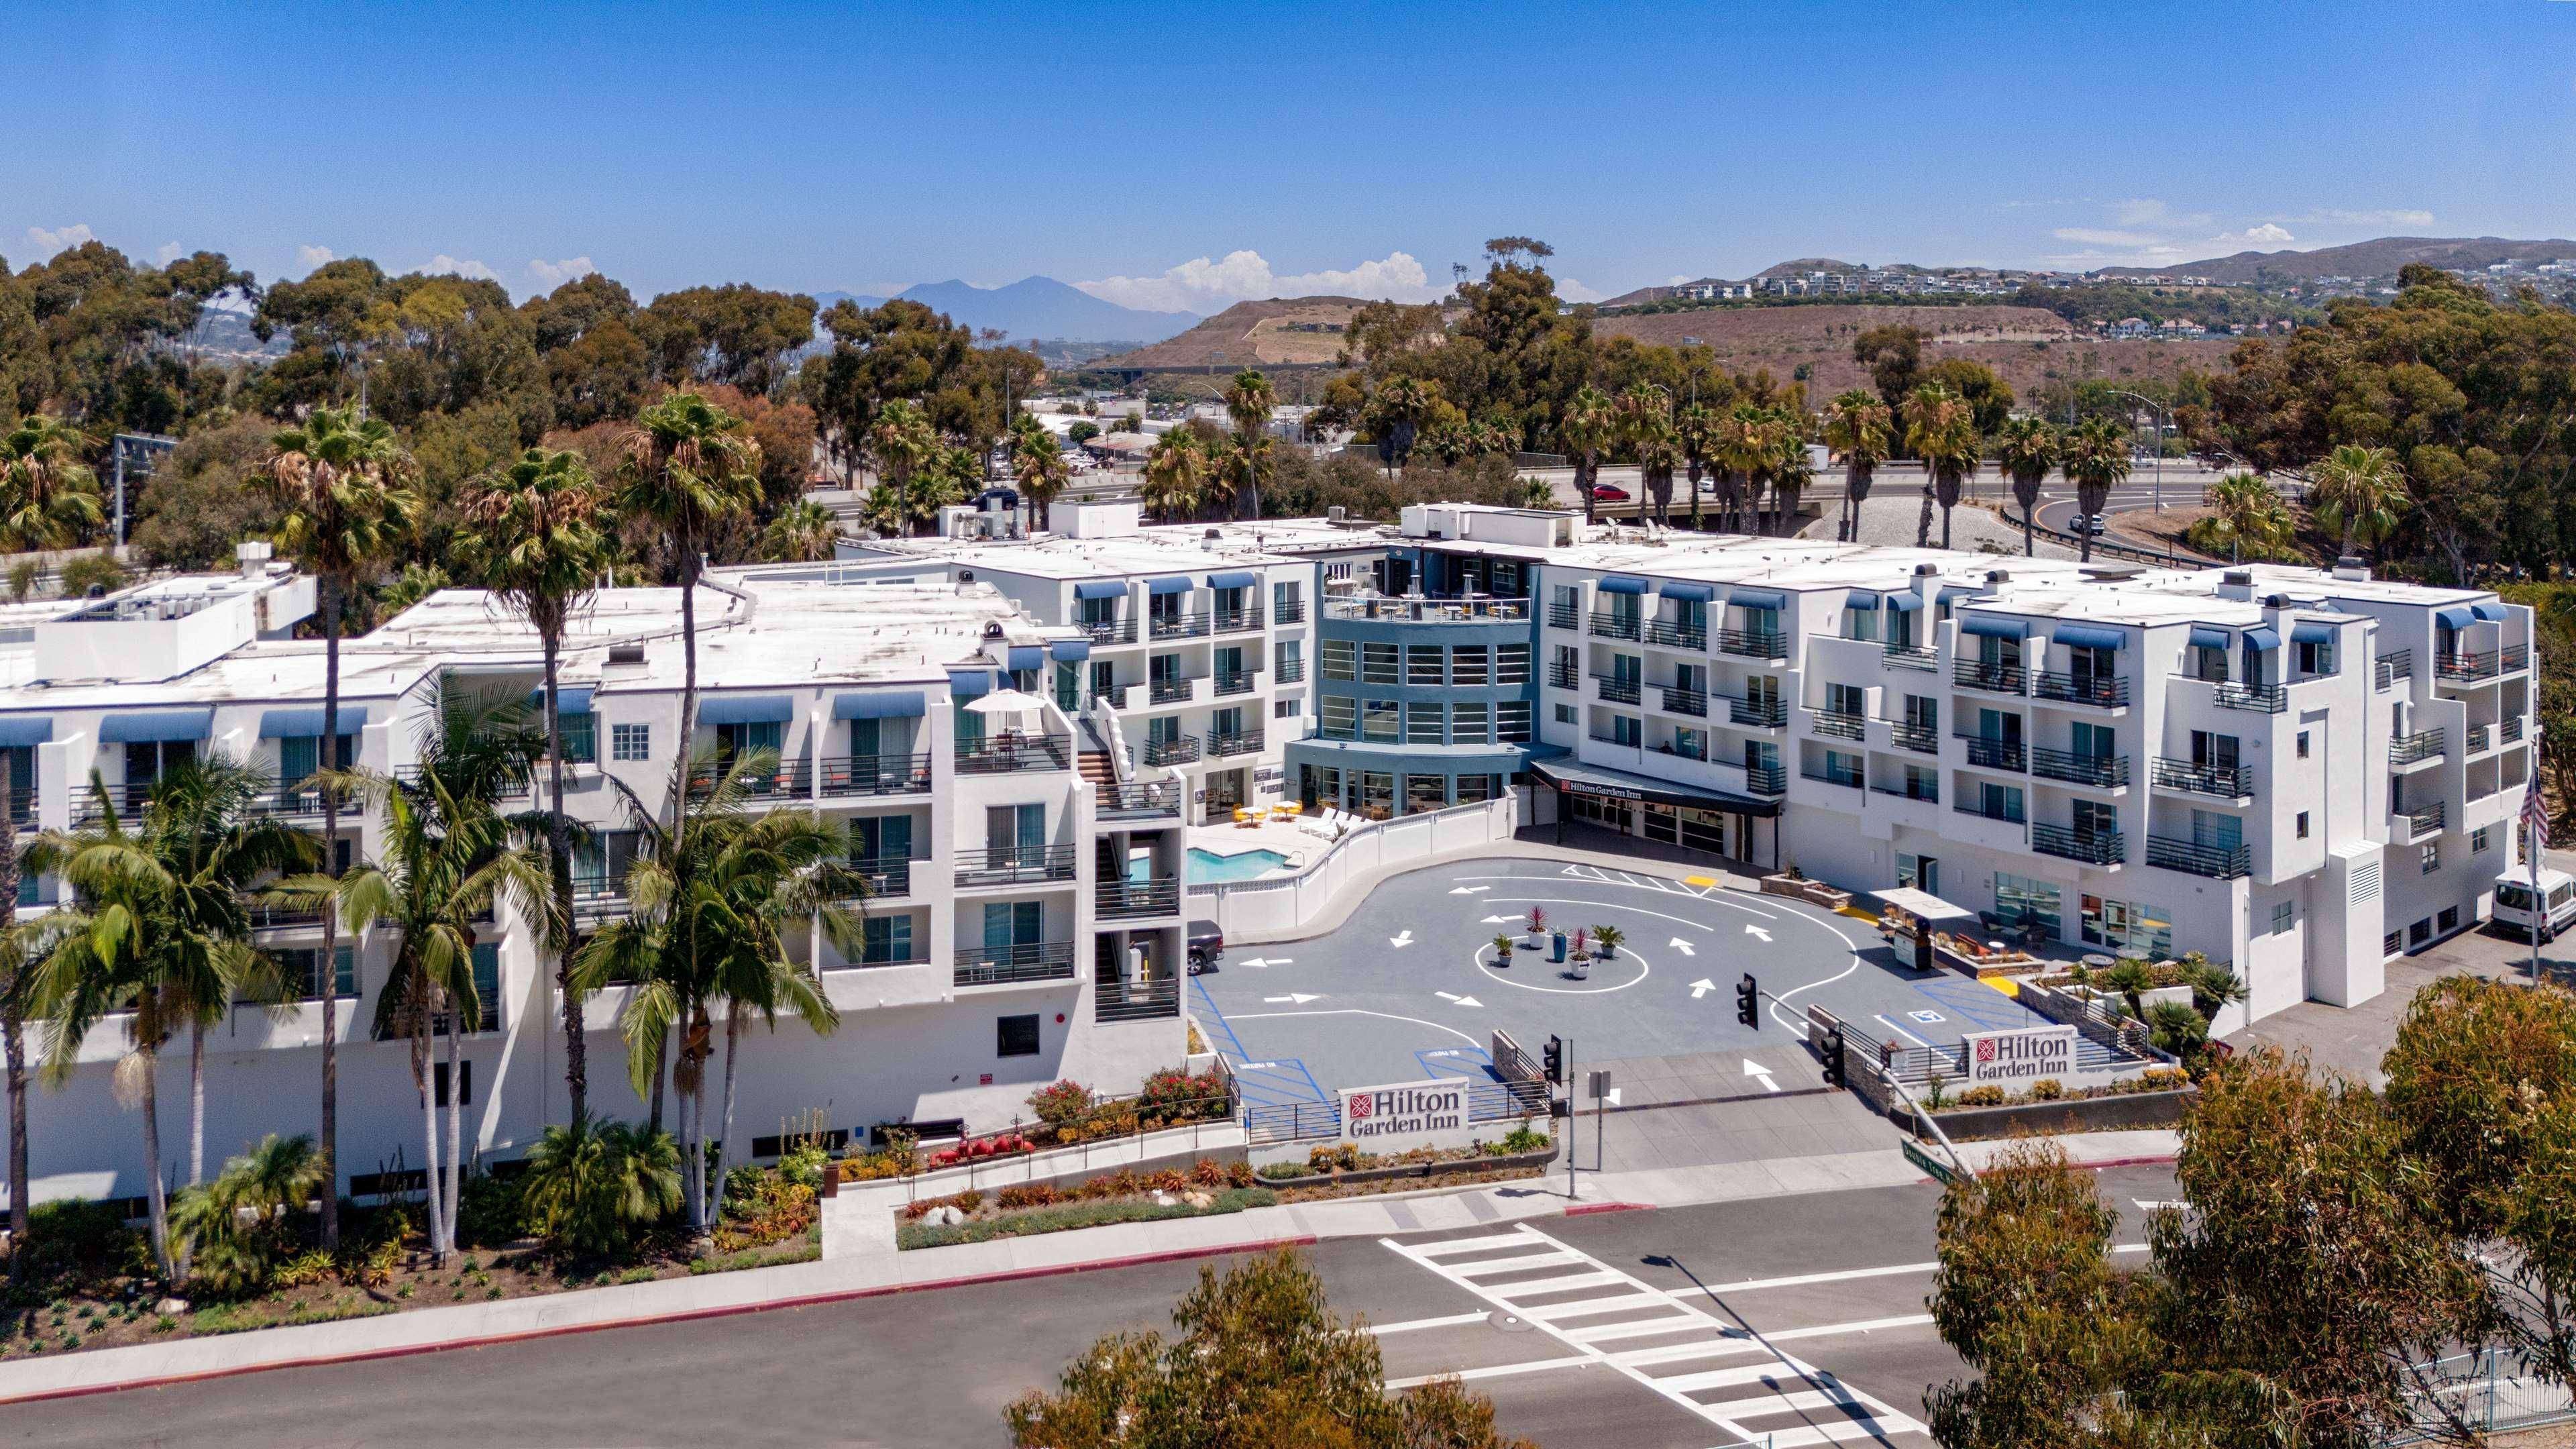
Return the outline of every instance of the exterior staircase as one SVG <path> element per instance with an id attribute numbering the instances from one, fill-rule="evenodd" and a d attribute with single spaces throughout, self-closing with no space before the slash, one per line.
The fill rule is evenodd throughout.
<path id="1" fill-rule="evenodd" d="M 1117 787 L 1120 783 L 1113 763 L 1106 750 L 1084 749 L 1077 754 L 1078 768 L 1083 779 L 1094 788 L 1096 797 L 1104 804 L 1114 807 L 1117 799 Z"/>

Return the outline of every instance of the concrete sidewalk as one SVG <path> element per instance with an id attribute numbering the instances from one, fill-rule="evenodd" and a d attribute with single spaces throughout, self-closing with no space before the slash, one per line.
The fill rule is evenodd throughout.
<path id="1" fill-rule="evenodd" d="M 0 1403 L 103 1392 L 196 1378 L 496 1344 L 526 1338 L 794 1307 L 819 1302 L 1356 1237 L 1458 1229 L 1572 1212 L 1667 1207 L 1912 1184 L 1925 1178 L 1897 1149 L 1656 1170 L 1580 1174 L 1571 1197 L 1563 1173 L 1471 1190 L 1444 1190 L 1263 1208 L 1222 1216 L 1133 1224 L 908 1252 L 868 1251 L 812 1262 L 319 1324 L 0 1362 Z M 2126 1132 L 2061 1138 L 2079 1162 L 2095 1165 L 2168 1159 L 2177 1148 L 2173 1132 Z"/>

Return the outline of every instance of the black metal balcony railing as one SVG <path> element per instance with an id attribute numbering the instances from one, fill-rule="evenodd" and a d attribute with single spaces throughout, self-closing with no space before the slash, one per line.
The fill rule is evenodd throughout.
<path id="1" fill-rule="evenodd" d="M 2250 875 L 2250 848 L 2242 843 L 2232 846 L 2214 846 L 2150 835 L 2146 840 L 2146 861 L 2148 865 L 2220 880 L 2229 880 Z"/>
<path id="2" fill-rule="evenodd" d="M 1641 639 L 1643 621 L 1636 615 L 1607 612 L 1595 612 L 1589 616 L 1588 631 L 1592 636 L 1632 641 Z"/>
<path id="3" fill-rule="evenodd" d="M 1181 735 L 1149 740 L 1143 745 L 1141 752 L 1144 762 L 1150 765 L 1170 765 L 1192 762 L 1200 757 L 1199 740 L 1194 736 Z"/>
<path id="4" fill-rule="evenodd" d="M 504 801 L 532 799 L 533 793 L 533 778 L 513 782 L 505 781 L 497 791 L 495 798 Z M 421 767 L 416 765 L 398 765 L 393 772 L 393 777 L 399 784 L 416 785 L 421 781 Z"/>
<path id="5" fill-rule="evenodd" d="M 2502 672 L 2509 674 L 2523 671 L 2529 667 L 2529 645 L 2510 645 L 2500 651 L 2501 656 L 2500 665 Z"/>
<path id="6" fill-rule="evenodd" d="M 1207 610 L 1190 612 L 1154 613 L 1148 615 L 1149 637 L 1153 639 L 1179 638 L 1204 636 L 1210 632 L 1211 615 Z"/>
<path id="7" fill-rule="evenodd" d="M 1991 808 L 1978 796 L 1972 794 L 1953 807 L 1957 813 L 2007 823 L 2020 824 L 2025 822 L 2025 815 L 2022 810 L 2003 804 L 1997 804 Z"/>
<path id="8" fill-rule="evenodd" d="M 984 851 L 960 851 L 955 879 L 959 887 L 1039 883 L 1074 879 L 1077 861 L 1075 845 L 987 847 Z"/>
<path id="9" fill-rule="evenodd" d="M 1257 677 L 1252 671 L 1239 671 L 1234 673 L 1217 676 L 1212 694 L 1219 697 L 1249 693 L 1255 686 Z"/>
<path id="10" fill-rule="evenodd" d="M 1273 623 L 1283 626 L 1302 623 L 1305 619 L 1305 604 L 1301 601 L 1293 601 L 1273 608 Z"/>
<path id="11" fill-rule="evenodd" d="M 2278 684 L 2265 686 L 2225 682 L 2215 684 L 2214 702 L 2219 708 L 2279 714 L 2286 709 L 2286 687 Z"/>
<path id="12" fill-rule="evenodd" d="M 8 812 L 10 823 L 23 828 L 35 819 L 38 809 L 38 798 L 36 792 L 31 789 L 13 791 L 9 797 Z"/>
<path id="13" fill-rule="evenodd" d="M 1579 691 L 1581 684 L 1581 675 L 1578 667 L 1570 664 L 1557 663 L 1547 666 L 1547 682 L 1552 687 Z"/>
<path id="14" fill-rule="evenodd" d="M 2241 766 L 2219 766 L 2166 757 L 2156 757 L 2153 763 L 2152 781 L 2157 787 L 2207 795 L 2227 799 L 2249 798 L 2252 794 L 2252 772 Z"/>
<path id="15" fill-rule="evenodd" d="M 1092 643 L 1104 645 L 1134 643 L 1137 639 L 1136 621 L 1133 616 L 1122 618 L 1078 621 L 1076 626 L 1085 632 Z"/>
<path id="16" fill-rule="evenodd" d="M 1550 627 L 1559 629 L 1576 630 L 1581 627 L 1581 612 L 1575 605 L 1559 603 L 1549 605 L 1547 620 Z"/>
<path id="17" fill-rule="evenodd" d="M 2475 682 L 2499 678 L 2505 674 L 2519 672 L 2528 667 L 2528 645 L 2515 645 L 2492 651 L 2441 654 L 2436 657 L 2436 680 L 2445 683 Z"/>
<path id="18" fill-rule="evenodd" d="M 1642 685 L 1638 679 L 1614 676 L 1596 675 L 1600 699 L 1608 702 L 1635 705 L 1642 701 Z"/>
<path id="19" fill-rule="evenodd" d="M 1861 740 L 1866 736 L 1866 721 L 1860 713 L 1820 710 L 1814 713 L 1813 731 L 1821 736 L 1851 740 Z"/>
<path id="20" fill-rule="evenodd" d="M 1668 686 L 1661 689 L 1662 708 L 1665 712 L 1704 718 L 1708 711 L 1708 696 L 1704 691 L 1678 687 Z"/>
<path id="21" fill-rule="evenodd" d="M 1016 736 L 990 739 L 977 743 L 959 743 L 956 754 L 956 770 L 964 774 L 1006 773 L 1015 771 L 1065 769 L 1070 767 L 1070 752 L 1062 740 L 1046 736 Z"/>
<path id="22" fill-rule="evenodd" d="M 1207 754 L 1211 757 L 1224 757 L 1261 752 L 1265 743 L 1265 731 L 1260 728 L 1228 732 L 1211 732 L 1206 739 Z"/>
<path id="23" fill-rule="evenodd" d="M 1708 633 L 1705 624 L 1693 624 L 1683 621 L 1657 619 L 1647 621 L 1645 628 L 1645 642 L 1659 646 L 1704 652 L 1708 645 Z"/>
<path id="24" fill-rule="evenodd" d="M 1177 814 L 1181 806 L 1182 792 L 1178 781 L 1162 781 L 1149 783 L 1102 783 L 1098 788 L 1097 816 L 1102 819 Z"/>
<path id="25" fill-rule="evenodd" d="M 277 788 L 263 792 L 253 800 L 252 808 L 255 813 L 288 817 L 319 816 L 322 812 L 322 792 L 315 790 L 300 790 Z M 355 802 L 344 800 L 342 810 L 347 811 Z"/>
<path id="26" fill-rule="evenodd" d="M 2440 831 L 2445 826 L 2447 815 L 2445 802 L 2436 802 L 2413 810 L 2396 809 L 2392 812 L 2407 823 L 2406 840 L 2410 842 L 2422 836 Z"/>
<path id="27" fill-rule="evenodd" d="M 826 757 L 820 762 L 821 793 L 826 797 L 918 793 L 927 792 L 931 787 L 932 757 L 928 752 L 909 754 L 881 754 Z"/>
<path id="28" fill-rule="evenodd" d="M 1826 766 L 1802 767 L 1802 778 L 1853 789 L 1862 788 L 1864 782 L 1860 771 L 1855 768 L 1840 768 Z"/>
<path id="29" fill-rule="evenodd" d="M 2375 687 L 2383 690 L 2389 688 L 2396 680 L 2413 678 L 2413 657 L 2411 648 L 2378 657 L 2375 664 Z"/>
<path id="30" fill-rule="evenodd" d="M 2489 750 L 2492 737 L 2491 726 L 2482 723 L 2469 725 L 2467 729 L 2466 752 L 2471 755 L 2481 754 Z"/>
<path id="31" fill-rule="evenodd" d="M 1726 654 L 1763 659 L 1782 659 L 1786 657 L 1784 634 L 1772 631 L 1752 631 L 1733 629 L 1717 630 L 1718 650 Z"/>
<path id="32" fill-rule="evenodd" d="M 854 857 L 847 861 L 847 868 L 861 877 L 864 883 L 866 899 L 897 899 L 911 894 L 911 859 L 903 857 Z"/>
<path id="33" fill-rule="evenodd" d="M 1322 618 L 1331 619 L 1400 621 L 1427 624 L 1463 624 L 1525 621 L 1533 617 L 1531 602 L 1522 598 L 1410 596 L 1326 599 L 1322 606 Z M 1555 627 L 1572 629 L 1579 627 L 1576 611 L 1567 607 L 1552 617 Z M 1284 610 L 1277 615 L 1276 622 L 1284 625 L 1300 621 Z"/>
<path id="34" fill-rule="evenodd" d="M 1274 671 L 1277 683 L 1290 684 L 1302 682 L 1305 674 L 1302 658 L 1282 658 L 1276 663 Z"/>
<path id="35" fill-rule="evenodd" d="M 1965 745 L 1967 762 L 1974 767 L 2020 772 L 2026 769 L 2025 748 L 2021 741 L 1966 735 L 1960 737 Z"/>
<path id="36" fill-rule="evenodd" d="M 2093 755 L 2034 746 L 2029 752 L 2030 773 L 2040 778 L 2098 788 L 2113 789 L 2128 786 L 2131 778 L 2129 759 L 2124 755 Z"/>
<path id="37" fill-rule="evenodd" d="M 966 947 L 955 951 L 953 984 L 960 987 L 1066 980 L 1074 978 L 1072 941 Z"/>
<path id="38" fill-rule="evenodd" d="M 1256 631 L 1265 627 L 1266 616 L 1265 609 L 1260 606 L 1212 611 L 1212 629 L 1217 633 Z"/>
<path id="39" fill-rule="evenodd" d="M 1937 754 L 1940 750 L 1936 726 L 1899 721 L 1891 724 L 1891 740 L 1897 748 L 1926 754 Z"/>
<path id="40" fill-rule="evenodd" d="M 1938 658 L 1936 649 L 1890 643 L 1883 648 L 1884 661 L 1891 666 L 1926 671 L 1937 671 Z"/>
<path id="41" fill-rule="evenodd" d="M 323 914 L 321 908 L 256 903 L 245 900 L 244 913 L 248 924 L 254 931 L 317 928 L 322 924 Z"/>
<path id="42" fill-rule="evenodd" d="M 624 878 L 595 872 L 574 874 L 572 884 L 576 919 L 595 921 L 626 914 L 630 908 Z"/>
<path id="43" fill-rule="evenodd" d="M 1097 884 L 1095 892 L 1095 913 L 1102 918 L 1131 918 L 1177 914 L 1179 906 L 1179 882 L 1175 879 L 1140 881 L 1102 881 Z"/>
<path id="44" fill-rule="evenodd" d="M 1899 798 L 1935 804 L 1939 803 L 1939 787 L 1936 779 L 1935 778 L 1909 779 L 1894 785 L 1871 785 L 1870 792 Z"/>
<path id="45" fill-rule="evenodd" d="M 75 824 L 107 818 L 111 813 L 120 820 L 140 819 L 148 805 L 153 784 L 148 783 L 104 786 L 105 802 L 100 801 L 101 788 L 84 784 L 78 795 L 74 816 Z"/>
<path id="46" fill-rule="evenodd" d="M 1953 660 L 1953 680 L 1955 685 L 1991 692 L 2020 695 L 2025 692 L 2026 670 L 2018 664 L 1990 663 L 1974 660 Z"/>
<path id="47" fill-rule="evenodd" d="M 1148 699 L 1151 704 L 1158 705 L 1189 700 L 1192 693 L 1192 679 L 1175 676 L 1165 676 L 1152 679 L 1149 683 Z"/>
<path id="48" fill-rule="evenodd" d="M 1136 982 L 1119 979 L 1098 979 L 1094 987 L 1094 1018 L 1096 1022 L 1107 1023 L 1178 1017 L 1180 984 L 1176 978 L 1158 977 Z"/>
<path id="49" fill-rule="evenodd" d="M 2128 679 L 2117 676 L 2084 675 L 2042 671 L 2032 676 L 2034 696 L 2044 700 L 2111 708 L 2125 707 L 2131 702 Z"/>
<path id="50" fill-rule="evenodd" d="M 2503 743 L 2513 743 L 2521 741 L 2525 734 L 2525 722 L 2523 717 L 2518 715 L 2505 718 L 2501 723 L 2501 738 Z"/>
<path id="51" fill-rule="evenodd" d="M 2118 831 L 2081 831 L 2071 827 L 2034 822 L 2030 827 L 2031 846 L 2036 852 L 2096 865 L 2120 864 L 2125 858 L 2125 837 Z"/>
<path id="52" fill-rule="evenodd" d="M 1758 796 L 1776 797 L 1785 794 L 1785 767 L 1777 765 L 1745 767 L 1748 792 Z"/>
<path id="53" fill-rule="evenodd" d="M 2441 756 L 2446 753 L 2446 729 L 2441 726 L 2411 734 L 2393 737 L 2390 746 L 2390 763 L 2392 767 L 2406 765 Z"/>
<path id="54" fill-rule="evenodd" d="M 1729 719 L 1734 725 L 1752 728 L 1778 728 L 1786 725 L 1787 713 L 1786 702 L 1778 699 L 1730 699 Z"/>
<path id="55" fill-rule="evenodd" d="M 781 796 L 799 797 L 811 794 L 812 774 L 807 760 L 799 759 L 781 759 L 771 770 L 745 775 L 740 782 L 745 795 L 762 798 Z M 712 789 L 718 774 L 693 774 L 690 783 L 691 793 L 702 793 Z M 719 756 L 718 770 L 726 769 L 728 762 Z"/>

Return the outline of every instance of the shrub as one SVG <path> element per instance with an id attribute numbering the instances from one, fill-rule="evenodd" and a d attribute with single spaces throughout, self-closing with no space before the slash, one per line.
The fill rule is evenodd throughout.
<path id="1" fill-rule="evenodd" d="M 1194 1076 L 1179 1068 L 1165 1068 L 1148 1075 L 1135 1098 L 1135 1107 L 1140 1115 L 1161 1117 L 1167 1121 L 1187 1120 L 1195 1117 L 1220 1115 L 1227 1093 L 1223 1078 L 1214 1072 Z"/>
<path id="2" fill-rule="evenodd" d="M 1360 1166 L 1360 1153 L 1354 1144 L 1345 1142 L 1338 1145 L 1334 1153 L 1336 1165 L 1343 1170 L 1357 1170 Z"/>
<path id="3" fill-rule="evenodd" d="M 184 1190 L 168 1214 L 172 1236 L 189 1244 L 194 1258 L 191 1277 L 217 1293 L 239 1293 L 262 1288 L 295 1248 L 288 1214 L 297 1213 L 323 1188 L 327 1172 L 309 1136 L 270 1134 L 243 1154 L 230 1158 L 213 1182 Z"/>
<path id="4" fill-rule="evenodd" d="M 1308 1157 L 1308 1169 L 1315 1173 L 1323 1173 L 1332 1171 L 1335 1165 L 1335 1148 L 1330 1144 L 1323 1144 L 1311 1148 Z"/>
<path id="5" fill-rule="evenodd" d="M 778 1169 L 780 1180 L 793 1185 L 811 1187 L 819 1185 L 822 1173 L 828 1164 L 828 1153 L 819 1143 L 807 1142 L 782 1157 Z"/>
<path id="6" fill-rule="evenodd" d="M 1961 1093 L 1955 1099 L 1958 1105 L 1964 1107 L 1976 1107 L 1999 1106 L 2005 1102 L 2007 1093 L 2001 1086 L 1989 1084 L 1975 1087 Z"/>
<path id="7" fill-rule="evenodd" d="M 1018 1184 L 1003 1188 L 997 1194 L 997 1205 L 1004 1210 L 1009 1210 L 1050 1205 L 1058 1199 L 1057 1189 L 1050 1184 Z"/>
<path id="8" fill-rule="evenodd" d="M 678 1208 L 681 1198 L 678 1147 L 667 1132 L 651 1132 L 620 1122 L 602 1122 L 583 1116 L 570 1123 L 547 1127 L 531 1155 L 522 1191 L 533 1227 L 558 1250 L 615 1257 L 631 1251 L 637 1232 Z"/>
<path id="9" fill-rule="evenodd" d="M 151 1272 L 151 1251 L 144 1234 L 125 1225 L 120 1211 L 111 1205 L 76 1198 L 36 1204 L 31 1208 L 28 1241 L 23 1248 L 25 1284 L 39 1291 L 69 1292 L 116 1278 Z"/>
<path id="10" fill-rule="evenodd" d="M 2032 1084 L 2030 1091 L 2031 1098 L 2036 1101 L 2058 1101 L 2063 1095 L 2063 1085 L 2058 1079 L 2040 1079 Z"/>
<path id="11" fill-rule="evenodd" d="M 1067 1078 L 1040 1089 L 1028 1096 L 1027 1105 L 1041 1123 L 1060 1128 L 1078 1122 L 1091 1107 L 1089 1090 Z"/>
<path id="12" fill-rule="evenodd" d="M 755 1163 L 741 1163 L 728 1170 L 725 1175 L 723 1213 L 726 1218 L 746 1219 L 757 1211 L 758 1199 L 763 1187 L 769 1180 L 767 1172 Z"/>
<path id="13" fill-rule="evenodd" d="M 1542 1150 L 1548 1146 L 1551 1140 L 1548 1134 L 1534 1130 L 1525 1119 L 1521 1126 L 1506 1134 L 1499 1145 L 1504 1153 L 1522 1153 Z"/>
<path id="14" fill-rule="evenodd" d="M 1190 1173 L 1193 1183 L 1203 1187 L 1213 1187 L 1223 1185 L 1226 1181 L 1226 1172 L 1223 1164 L 1211 1159 L 1201 1159 L 1192 1166 Z"/>
<path id="15" fill-rule="evenodd" d="M 1228 1185 L 1237 1188 L 1248 1186 L 1252 1182 L 1254 1173 L 1248 1161 L 1237 1160 L 1225 1164 L 1225 1175 Z"/>
<path id="16" fill-rule="evenodd" d="M 1188 1175 L 1178 1168 L 1170 1168 L 1153 1173 L 1149 1180 L 1151 1187 L 1158 1192 L 1171 1193 L 1183 1191 L 1190 1185 Z"/>
<path id="17" fill-rule="evenodd" d="M 961 1212 L 972 1214 L 981 1207 L 985 1199 L 984 1191 L 976 1189 L 968 1189 L 955 1194 L 950 1200 L 950 1204 L 959 1208 Z"/>
<path id="18" fill-rule="evenodd" d="M 490 1246 L 525 1237 L 529 1231 L 524 1200 L 518 1182 L 504 1180 L 487 1171 L 477 1170 L 468 1174 L 459 1185 L 458 1218 L 458 1240 L 461 1246 Z"/>
<path id="19" fill-rule="evenodd" d="M 2187 1083 L 2189 1075 L 2177 1067 L 2157 1066 L 2147 1069 L 2137 1080 L 2141 1090 L 2169 1090 L 2181 1087 Z"/>

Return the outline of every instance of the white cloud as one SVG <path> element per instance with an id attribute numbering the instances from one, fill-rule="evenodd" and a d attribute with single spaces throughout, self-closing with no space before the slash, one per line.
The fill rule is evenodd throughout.
<path id="1" fill-rule="evenodd" d="M 2284 243 L 2296 240 L 2294 234 L 2275 223 L 2266 222 L 2242 233 L 2245 240 L 2255 242 Z"/>
<path id="2" fill-rule="evenodd" d="M 581 278 L 597 270 L 591 258 L 585 255 L 552 262 L 532 259 L 527 266 L 528 273 L 538 281 L 548 287 Z"/>
<path id="3" fill-rule="evenodd" d="M 32 226 L 26 229 L 29 240 L 44 257 L 48 258 L 63 251 L 73 249 L 96 239 L 91 227 L 86 224 L 77 224 L 56 229 L 49 229 Z"/>
<path id="4" fill-rule="evenodd" d="M 158 249 L 157 257 L 165 265 L 178 259 L 186 253 L 180 242 L 172 241 L 164 244 Z"/>
<path id="5" fill-rule="evenodd" d="M 462 260 L 443 253 L 433 257 L 423 270 L 433 275 L 451 274 L 474 279 L 497 280 L 496 274 L 485 264 L 479 261 Z"/>
<path id="6" fill-rule="evenodd" d="M 297 264 L 308 272 L 336 259 L 334 251 L 326 246 L 306 244 L 297 248 Z"/>
<path id="7" fill-rule="evenodd" d="M 1259 252 L 1243 248 L 1215 261 L 1203 256 L 1170 268 L 1158 276 L 1117 276 L 1073 283 L 1080 289 L 1113 303 L 1147 310 L 1213 312 L 1242 300 L 1329 294 L 1423 302 L 1436 299 L 1448 289 L 1432 284 L 1420 261 L 1401 250 L 1347 269 L 1279 275 Z"/>
<path id="8" fill-rule="evenodd" d="M 1676 274 L 1669 277 L 1665 285 L 1672 286 L 1679 286 L 1694 279 L 1687 274 Z"/>
<path id="9" fill-rule="evenodd" d="M 1556 293 L 1561 300 L 1574 303 L 1597 302 L 1605 300 L 1608 295 L 1569 276 L 1554 278 Z"/>

